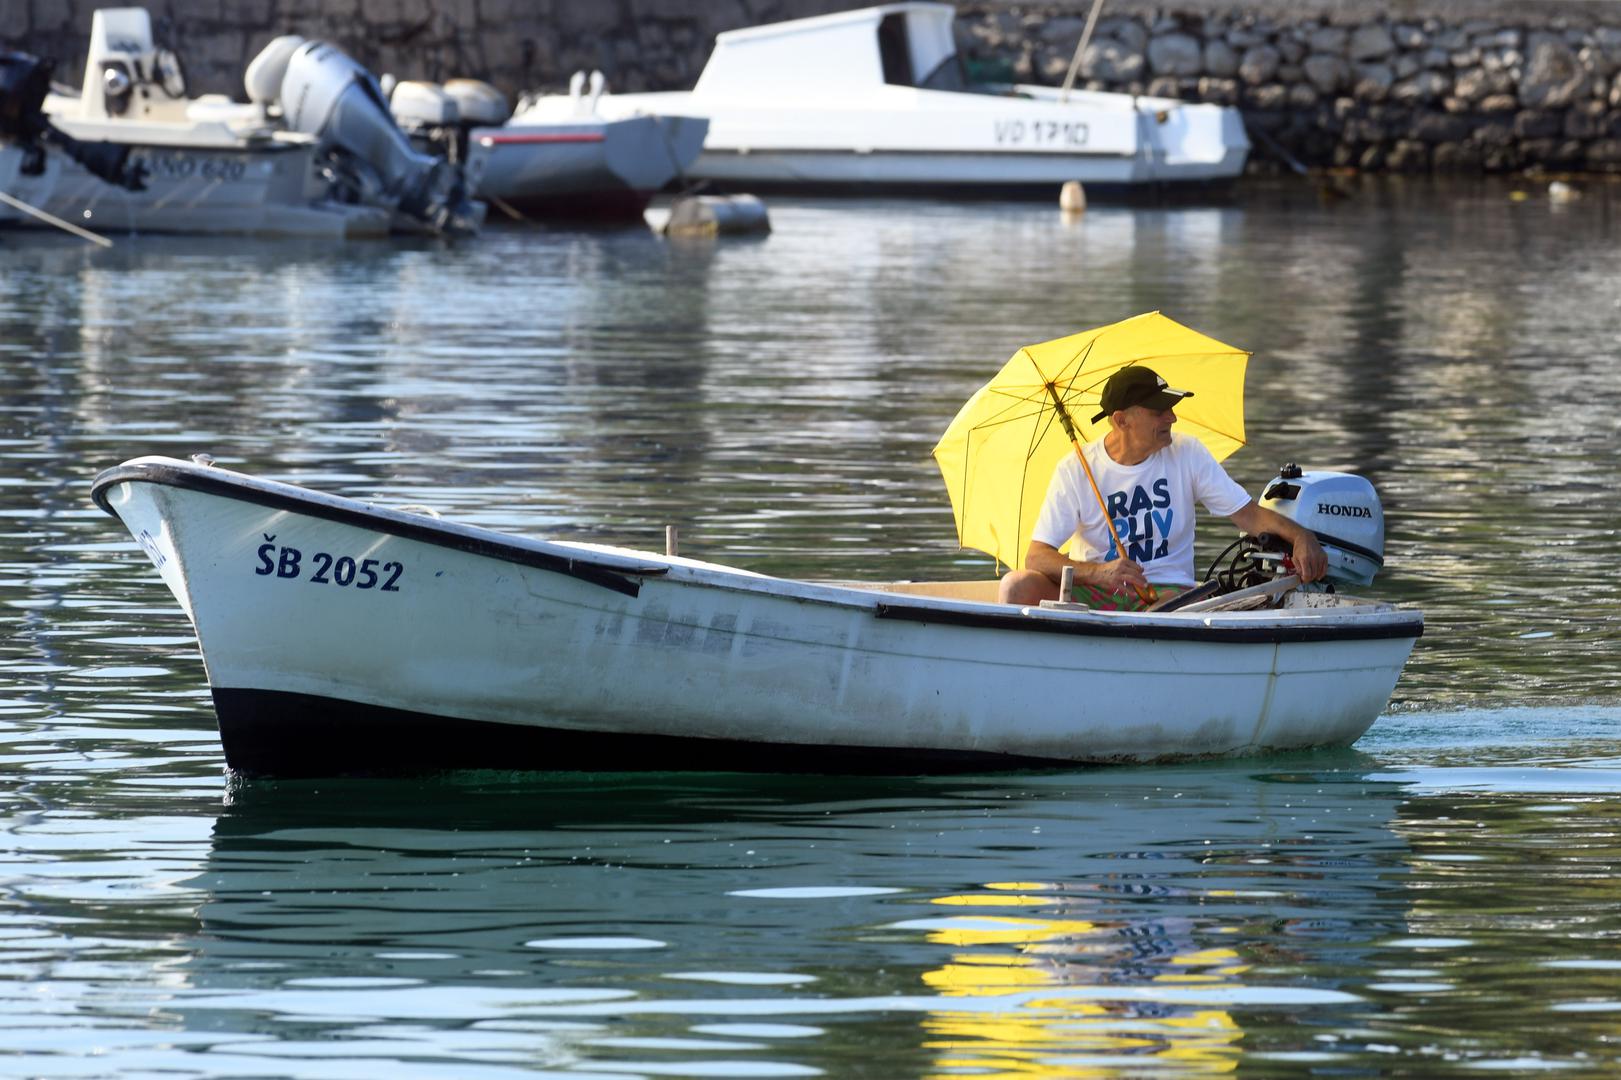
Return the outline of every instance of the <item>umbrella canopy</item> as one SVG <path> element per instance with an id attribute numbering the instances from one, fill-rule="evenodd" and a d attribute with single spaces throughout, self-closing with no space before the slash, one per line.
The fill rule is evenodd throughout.
<path id="1" fill-rule="evenodd" d="M 1110 429 L 1106 418 L 1093 423 L 1105 381 L 1119 369 L 1135 364 L 1147 365 L 1174 388 L 1194 392 L 1176 408 L 1177 430 L 1195 436 L 1221 461 L 1244 444 L 1243 387 L 1249 353 L 1205 336 L 1155 311 L 1113 324 L 1020 349 L 993 378 L 966 402 L 933 450 L 947 486 L 962 546 L 982 550 L 1009 567 L 1020 568 L 1054 469 L 1064 455 L 1075 452 L 1058 410 L 1064 409 L 1080 442 L 1102 437 Z"/>

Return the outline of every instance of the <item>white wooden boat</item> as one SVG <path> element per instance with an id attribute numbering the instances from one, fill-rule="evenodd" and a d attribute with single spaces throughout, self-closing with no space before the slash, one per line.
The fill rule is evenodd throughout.
<path id="1" fill-rule="evenodd" d="M 639 218 L 653 196 L 681 177 L 702 150 L 709 123 L 702 118 L 674 115 L 630 114 L 611 120 L 597 114 L 595 106 L 604 93 L 600 73 L 594 73 L 589 85 L 583 73 L 575 75 L 569 95 L 544 95 L 523 100 L 515 114 L 502 125 L 473 128 L 469 137 L 469 166 L 479 174 L 478 195 L 526 215 L 609 218 Z"/>
<path id="2" fill-rule="evenodd" d="M 689 177 L 731 187 L 805 190 L 1038 191 L 1054 196 L 1059 186 L 1074 179 L 1093 191 L 1226 182 L 1241 174 L 1250 146 L 1237 109 L 1158 98 L 1027 85 L 970 85 L 953 37 L 954 7 L 940 3 L 896 3 L 722 33 L 695 87 L 690 92 L 604 95 L 597 108 L 604 117 L 632 111 L 709 117 L 710 125 L 703 152 L 688 171 Z"/>
<path id="3" fill-rule="evenodd" d="M 984 585 L 849 585 L 780 579 L 699 561 L 607 546 L 525 539 L 171 458 L 141 457 L 100 473 L 92 497 L 127 526 L 191 619 L 204 657 L 229 767 L 248 775 L 309 775 L 450 768 L 724 769 L 915 772 L 1189 758 L 1351 744 L 1382 711 L 1423 623 L 1421 613 L 1354 598 L 1317 596 L 1320 606 L 1237 612 L 1115 613 L 1003 606 L 980 599 Z"/>

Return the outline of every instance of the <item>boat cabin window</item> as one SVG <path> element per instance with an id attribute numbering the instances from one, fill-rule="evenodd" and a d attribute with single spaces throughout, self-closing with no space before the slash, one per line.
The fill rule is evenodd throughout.
<path id="1" fill-rule="evenodd" d="M 963 91 L 969 88 L 960 55 L 951 47 L 949 22 L 940 28 L 928 23 L 916 29 L 910 26 L 908 12 L 895 12 L 882 17 L 877 30 L 879 54 L 885 83 L 941 91 Z"/>
<path id="2" fill-rule="evenodd" d="M 882 19 L 878 28 L 878 42 L 884 80 L 888 84 L 910 86 L 914 85 L 910 48 L 907 35 L 905 12 L 888 14 Z"/>

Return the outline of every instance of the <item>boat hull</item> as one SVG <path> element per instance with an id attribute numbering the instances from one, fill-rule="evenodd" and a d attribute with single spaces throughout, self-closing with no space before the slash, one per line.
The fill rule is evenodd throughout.
<path id="1" fill-rule="evenodd" d="M 620 120 L 566 119 L 511 123 L 499 128 L 478 128 L 471 133 L 475 170 L 481 169 L 477 195 L 524 215 L 569 217 L 638 218 L 653 195 L 681 176 L 702 145 L 706 122 L 692 118 L 640 116 Z"/>
<path id="2" fill-rule="evenodd" d="M 1370 604 L 1368 610 L 1136 616 L 1028 609 L 793 581 L 624 549 L 523 540 L 168 459 L 140 459 L 98 476 L 95 496 L 131 530 L 193 621 L 209 675 L 229 766 L 248 775 L 313 775 L 476 766 L 556 769 L 735 768 L 908 772 L 1217 756 L 1352 743 L 1382 711 L 1423 621 L 1418 614 Z"/>
<path id="3" fill-rule="evenodd" d="M 133 191 L 110 185 L 74 162 L 65 162 L 45 208 L 55 215 L 104 232 L 293 236 L 341 239 L 388 235 L 389 211 L 377 207 L 343 204 L 315 197 L 309 186 L 314 171 L 312 143 L 267 140 L 232 145 L 132 144 L 128 168 L 142 171 L 144 190 Z"/>
<path id="4" fill-rule="evenodd" d="M 32 207 L 43 209 L 60 178 L 62 159 L 54 153 L 31 154 L 29 150 L 16 143 L 0 142 L 0 191 Z M 8 204 L 0 202 L 0 225 L 20 224 L 33 221 L 30 215 Z"/>

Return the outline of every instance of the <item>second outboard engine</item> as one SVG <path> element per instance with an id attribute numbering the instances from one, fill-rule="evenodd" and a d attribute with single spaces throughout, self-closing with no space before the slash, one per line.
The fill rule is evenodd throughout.
<path id="1" fill-rule="evenodd" d="M 27 155 L 21 167 L 23 175 L 37 175 L 45 168 L 44 155 L 46 145 L 55 146 L 90 172 L 111 184 L 138 191 L 144 188 L 144 171 L 138 167 L 132 170 L 128 167 L 129 145 L 102 142 L 81 142 L 52 125 L 43 110 L 43 102 L 50 89 L 53 62 L 22 52 L 0 48 L 0 136 L 14 141 L 23 147 Z"/>
<path id="2" fill-rule="evenodd" d="M 1348 585 L 1369 585 L 1384 563 L 1384 523 L 1381 503 L 1371 483 L 1359 475 L 1330 471 L 1304 471 L 1291 462 L 1265 488 L 1259 504 L 1314 532 L 1328 559 L 1327 581 Z"/>
<path id="3" fill-rule="evenodd" d="M 439 232 L 475 232 L 479 213 L 470 201 L 461 172 L 453 162 L 416 151 L 391 116 L 387 102 L 371 73 L 337 48 L 321 41 L 299 43 L 287 56 L 277 95 L 285 124 L 291 130 L 316 136 L 332 159 L 335 169 L 367 201 L 383 200 Z M 274 70 L 262 69 L 255 73 L 259 82 L 276 81 Z M 285 44 L 279 39 L 271 47 Z"/>

